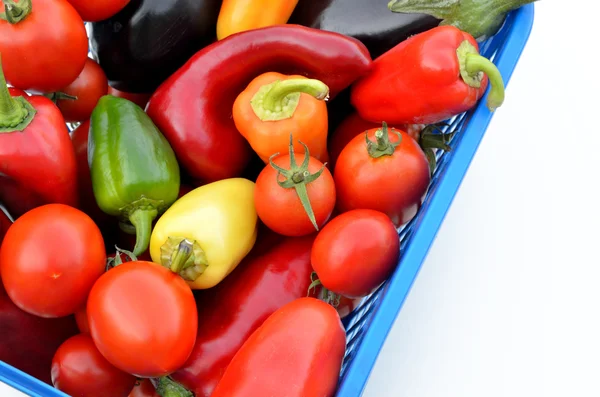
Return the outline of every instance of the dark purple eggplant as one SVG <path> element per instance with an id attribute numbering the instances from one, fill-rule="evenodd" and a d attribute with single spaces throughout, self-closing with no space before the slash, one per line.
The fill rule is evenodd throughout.
<path id="1" fill-rule="evenodd" d="M 439 24 L 440 20 L 426 14 L 401 14 L 391 12 L 388 7 L 388 0 L 299 0 L 296 8 L 288 23 L 302 25 L 343 34 L 359 39 L 367 46 L 373 58 L 377 57 L 395 46 L 410 36 L 431 29 Z"/>
<path id="2" fill-rule="evenodd" d="M 218 0 L 132 0 L 125 8 L 114 16 L 106 20 L 90 24 L 90 33 L 91 51 L 105 72 L 111 86 L 121 91 L 136 93 L 151 93 L 194 54 L 205 46 L 216 40 L 216 24 L 222 1 Z"/>

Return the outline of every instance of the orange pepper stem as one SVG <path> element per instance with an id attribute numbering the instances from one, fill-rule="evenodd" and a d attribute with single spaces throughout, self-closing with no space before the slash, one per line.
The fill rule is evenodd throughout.
<path id="1" fill-rule="evenodd" d="M 467 40 L 461 43 L 457 50 L 457 54 L 460 66 L 460 70 L 461 76 L 467 85 L 474 88 L 480 88 L 483 74 L 487 74 L 491 87 L 487 100 L 487 106 L 491 112 L 501 106 L 504 101 L 505 95 L 504 84 L 502 76 L 500 72 L 494 64 L 486 58 L 480 55 L 475 47 Z"/>
<path id="2" fill-rule="evenodd" d="M 402 135 L 392 128 L 392 132 L 398 137 L 398 141 L 392 143 L 389 139 L 387 123 L 383 122 L 382 128 L 377 130 L 375 133 L 376 142 L 371 141 L 368 136 L 366 132 L 365 137 L 367 146 L 367 150 L 371 158 L 377 158 L 385 156 L 389 156 L 393 154 L 397 146 L 401 143 L 402 139 Z"/>
<path id="3" fill-rule="evenodd" d="M 305 148 L 305 155 L 302 164 L 297 164 L 295 158 L 292 135 L 290 134 L 289 152 L 290 158 L 290 169 L 285 169 L 277 165 L 272 161 L 279 153 L 272 155 L 269 160 L 270 165 L 278 172 L 276 178 L 279 186 L 287 189 L 294 188 L 301 202 L 303 207 L 315 229 L 318 231 L 319 229 L 310 201 L 306 185 L 316 180 L 325 170 L 326 164 L 318 171 L 311 175 L 308 168 L 310 157 L 309 150 L 306 144 L 300 141 L 298 142 Z M 280 176 L 286 177 L 285 181 L 280 181 Z"/>
<path id="4" fill-rule="evenodd" d="M 289 79 L 287 80 L 279 80 L 267 85 L 261 87 L 251 100 L 251 105 L 257 117 L 262 121 L 276 121 L 286 119 L 292 117 L 298 105 L 301 93 L 305 93 L 310 95 L 319 100 L 327 100 L 329 93 L 329 87 L 320 81 L 313 79 Z"/>

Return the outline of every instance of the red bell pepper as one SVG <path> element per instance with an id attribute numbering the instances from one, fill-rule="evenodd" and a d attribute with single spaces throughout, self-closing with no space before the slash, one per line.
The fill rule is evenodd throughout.
<path id="1" fill-rule="evenodd" d="M 375 60 L 371 72 L 353 85 L 351 92 L 351 102 L 363 119 L 379 123 L 386 122 L 391 125 L 402 124 L 435 124 L 472 108 L 484 94 L 489 82 L 492 86 L 487 99 L 487 105 L 492 111 L 501 105 L 504 99 L 504 86 L 501 74 L 493 63 L 479 54 L 477 42 L 472 36 L 452 26 L 440 26 L 409 38 Z"/>
<path id="2" fill-rule="evenodd" d="M 17 90 L 9 92 L 0 64 L 0 201 L 15 218 L 40 205 L 51 203 L 59 203 L 74 206 L 78 205 L 77 183 L 75 154 L 65 122 L 59 110 L 50 99 L 40 96 L 24 96 Z"/>
<path id="3" fill-rule="evenodd" d="M 246 259 L 221 283 L 214 288 L 203 292 L 198 296 L 202 303 L 198 305 L 199 326 L 195 347 L 186 364 L 170 377 L 195 393 L 196 397 L 209 397 L 213 391 L 231 360 L 248 337 L 274 312 L 282 306 L 296 299 L 306 295 L 311 282 L 310 276 L 312 272 L 310 254 L 315 235 L 299 238 L 285 238 L 270 249 L 264 250 L 270 241 L 278 241 L 279 235 L 268 235 L 258 241 L 256 248 L 260 251 L 255 254 L 254 249 Z"/>
<path id="4" fill-rule="evenodd" d="M 55 352 L 64 341 L 78 333 L 77 325 L 73 316 L 50 319 L 39 317 L 25 312 L 18 308 L 10 299 L 0 283 L 0 337 L 0 360 L 51 385 L 51 363 Z"/>
<path id="5" fill-rule="evenodd" d="M 198 52 L 183 66 L 160 86 L 152 96 L 147 108 L 147 112 L 171 144 L 182 167 L 194 178 L 209 182 L 241 175 L 252 155 L 250 146 L 237 130 L 232 118 L 232 109 L 235 99 L 256 76 L 266 72 L 277 72 L 287 74 L 297 74 L 322 81 L 329 87 L 331 98 L 367 72 L 372 62 L 366 46 L 355 39 L 335 33 L 294 25 L 280 25 L 243 32 L 214 43 Z"/>
<path id="6" fill-rule="evenodd" d="M 243 397 L 266 396 L 306 397 L 333 397 L 337 386 L 346 345 L 346 334 L 337 312 L 332 306 L 322 301 L 308 297 L 303 297 L 283 306 L 269 317 L 248 339 L 239 350 L 227 368 L 211 397 Z"/>

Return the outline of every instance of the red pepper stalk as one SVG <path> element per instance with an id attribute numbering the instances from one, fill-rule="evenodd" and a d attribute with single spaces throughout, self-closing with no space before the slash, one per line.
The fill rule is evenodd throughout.
<path id="1" fill-rule="evenodd" d="M 59 203 L 74 206 L 78 206 L 76 163 L 74 149 L 64 120 L 59 110 L 49 99 L 42 96 L 25 97 L 21 95 L 14 97 L 10 95 L 2 69 L 0 57 L 0 201 L 15 218 L 40 205 L 51 203 Z M 17 95 L 19 91 L 12 91 Z"/>
<path id="2" fill-rule="evenodd" d="M 374 122 L 393 124 L 435 124 L 468 110 L 475 106 L 491 82 L 491 87 L 487 100 L 487 106 L 492 112 L 504 102 L 504 85 L 501 74 L 493 63 L 479 54 L 477 42 L 472 36 L 452 26 L 440 26 L 412 37 L 398 45 L 374 61 L 371 73 L 353 85 L 351 95 L 351 102 L 363 119 Z"/>

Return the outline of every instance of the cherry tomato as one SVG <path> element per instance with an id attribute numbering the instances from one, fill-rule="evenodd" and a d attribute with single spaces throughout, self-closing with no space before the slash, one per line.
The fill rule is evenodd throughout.
<path id="1" fill-rule="evenodd" d="M 245 342 L 231 361 L 211 397 L 272 396 L 301 397 L 332 397 L 336 390 L 346 345 L 346 335 L 338 314 L 331 306 L 314 298 L 304 297 L 288 303 L 272 314 Z"/>
<path id="2" fill-rule="evenodd" d="M 361 134 L 352 139 L 339 156 L 334 173 L 337 196 L 337 208 L 341 213 L 354 209 L 373 209 L 387 214 L 397 227 L 411 220 L 419 209 L 430 182 L 430 173 L 428 160 L 418 143 L 404 131 L 384 128 L 377 128 L 366 131 L 370 144 L 366 144 L 365 135 Z"/>
<path id="3" fill-rule="evenodd" d="M 399 257 L 399 239 L 396 227 L 386 215 L 378 211 L 363 209 L 358 209 L 344 213 L 331 220 L 317 235 L 311 253 L 311 263 L 323 286 L 330 291 L 340 295 L 352 298 L 360 298 L 368 295 L 386 280 L 397 264 Z"/>
<path id="4" fill-rule="evenodd" d="M 108 94 L 111 95 L 129 100 L 139 106 L 144 110 L 151 96 L 151 94 L 130 93 L 118 90 L 110 86 L 108 88 Z"/>
<path id="5" fill-rule="evenodd" d="M 66 122 L 82 122 L 88 120 L 99 99 L 108 93 L 108 82 L 105 73 L 97 63 L 93 59 L 88 58 L 82 71 L 74 81 L 55 94 L 56 98 L 56 103 L 64 117 Z M 61 99 L 61 93 L 75 97 L 78 99 Z"/>
<path id="6" fill-rule="evenodd" d="M 21 20 L 15 23 L 10 23 L 4 19 L 0 19 L 0 50 L 5 77 L 8 83 L 17 88 L 44 93 L 55 92 L 71 83 L 82 71 L 88 55 L 88 42 L 87 35 L 83 21 L 76 11 L 67 1 L 47 0 L 20 0 L 14 8 L 14 13 L 18 13 L 21 7 L 25 7 L 31 1 L 31 11 L 28 15 L 25 11 Z"/>
<path id="7" fill-rule="evenodd" d="M 131 0 L 68 0 L 77 11 L 83 20 L 87 22 L 95 22 L 107 19 L 113 16 L 124 8 Z"/>
<path id="8" fill-rule="evenodd" d="M 341 152 L 350 141 L 359 134 L 363 134 L 368 130 L 379 127 L 381 124 L 364 120 L 357 113 L 353 113 L 344 119 L 338 126 L 333 133 L 329 145 L 329 151 L 330 157 L 329 161 L 330 169 L 335 169 L 335 165 Z M 418 141 L 421 131 L 424 127 L 424 125 L 399 125 L 394 127 L 407 132 L 414 140 Z"/>
<path id="9" fill-rule="evenodd" d="M 296 188 L 283 188 L 277 183 L 287 180 L 283 175 L 278 175 L 278 171 L 268 163 L 256 180 L 255 193 L 255 205 L 259 218 L 272 230 L 279 234 L 286 236 L 302 236 L 317 232 L 309 217 L 307 209 L 303 206 Z M 329 219 L 334 209 L 336 200 L 336 191 L 331 173 L 319 160 L 310 157 L 307 169 L 310 174 L 314 175 L 322 169 L 322 174 L 315 180 L 304 185 L 306 189 L 317 226 L 322 227 Z M 278 166 L 286 169 L 290 169 L 291 160 L 289 155 L 281 155 L 272 160 Z M 295 175 L 303 174 L 300 169 Z"/>
<path id="10" fill-rule="evenodd" d="M 29 211 L 16 220 L 6 234 L 0 253 L 0 272 L 6 291 L 13 302 L 24 311 L 42 317 L 60 317 L 75 313 L 84 303 L 93 284 L 105 271 L 106 256 L 103 239 L 100 231 L 89 216 L 74 208 L 61 204 L 48 204 Z"/>
<path id="11" fill-rule="evenodd" d="M 141 381 L 135 386 L 131 392 L 128 397 L 160 397 L 155 388 L 149 380 L 146 379 Z"/>
<path id="12" fill-rule="evenodd" d="M 183 278 L 166 268 L 154 263 L 142 261 L 126 262 L 111 269 L 99 278 L 90 293 L 87 304 L 88 322 L 93 340 L 104 357 L 119 369 L 140 377 L 160 377 L 170 374 L 183 365 L 189 356 L 195 343 L 198 321 L 196 304 L 191 290 Z"/>
<path id="13" fill-rule="evenodd" d="M 52 363 L 51 376 L 54 387 L 74 397 L 127 397 L 132 390 L 136 382 L 135 377 L 118 369 L 108 362 L 97 349 L 90 335 L 80 334 L 68 339 L 59 347 L 54 356 Z"/>

